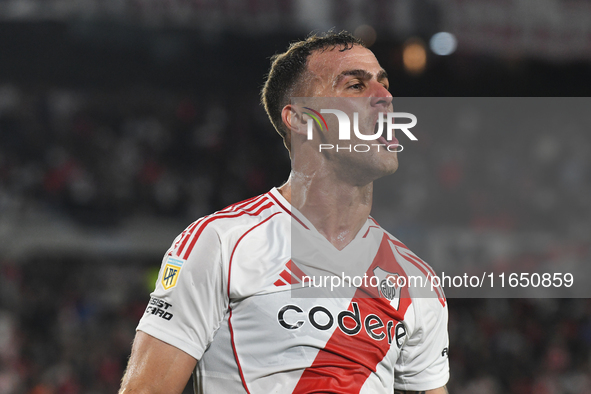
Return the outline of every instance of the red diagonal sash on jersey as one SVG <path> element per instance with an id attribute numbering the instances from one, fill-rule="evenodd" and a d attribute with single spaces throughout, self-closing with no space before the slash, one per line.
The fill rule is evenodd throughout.
<path id="1" fill-rule="evenodd" d="M 358 393 L 370 374 L 376 371 L 377 366 L 383 359 L 391 346 L 397 346 L 392 342 L 395 335 L 394 330 L 397 323 L 403 320 L 411 301 L 407 287 L 401 288 L 399 310 L 394 309 L 386 298 L 377 298 L 379 294 L 376 288 L 371 287 L 357 290 L 348 309 L 352 313 L 356 307 L 359 311 L 361 326 L 358 333 L 351 335 L 346 334 L 338 326 L 322 350 L 320 350 L 312 365 L 305 369 L 293 393 L 298 394 L 327 393 Z M 396 260 L 389 239 L 384 235 L 377 253 L 367 272 L 367 276 L 372 276 L 375 269 L 379 267 L 385 271 L 406 277 L 406 274 Z M 371 332 L 383 337 L 379 340 L 373 339 L 367 332 L 365 322 L 368 315 L 376 315 L 383 323 L 383 327 L 374 328 Z M 342 320 L 348 330 L 355 325 L 353 318 L 347 317 Z M 375 326 L 376 320 L 370 320 L 370 326 Z"/>

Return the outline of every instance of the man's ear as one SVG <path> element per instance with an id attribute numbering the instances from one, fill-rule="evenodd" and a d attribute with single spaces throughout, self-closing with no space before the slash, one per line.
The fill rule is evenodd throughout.
<path id="1" fill-rule="evenodd" d="M 307 120 L 303 118 L 303 114 L 300 108 L 291 104 L 289 104 L 283 107 L 281 115 L 282 120 L 285 125 L 290 132 L 299 134 L 303 135 L 307 135 Z"/>

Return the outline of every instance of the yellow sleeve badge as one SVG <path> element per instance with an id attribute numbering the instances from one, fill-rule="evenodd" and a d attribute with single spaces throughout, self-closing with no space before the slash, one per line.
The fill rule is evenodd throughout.
<path id="1" fill-rule="evenodd" d="M 169 256 L 166 263 L 164 267 L 163 274 L 161 280 L 162 285 L 165 290 L 172 288 L 176 285 L 184 260 L 176 258 Z"/>

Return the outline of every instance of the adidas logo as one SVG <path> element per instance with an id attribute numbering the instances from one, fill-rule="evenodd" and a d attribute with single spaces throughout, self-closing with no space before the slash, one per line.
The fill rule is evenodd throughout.
<path id="1" fill-rule="evenodd" d="M 301 284 L 302 280 L 302 277 L 306 275 L 305 273 L 298 268 L 296 264 L 289 260 L 286 264 L 284 270 L 279 274 L 280 278 L 273 283 L 277 287 L 289 285 Z"/>

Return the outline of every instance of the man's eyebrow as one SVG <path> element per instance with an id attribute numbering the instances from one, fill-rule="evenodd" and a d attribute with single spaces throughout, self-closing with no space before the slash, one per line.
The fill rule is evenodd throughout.
<path id="1" fill-rule="evenodd" d="M 373 74 L 365 70 L 361 69 L 355 69 L 351 70 L 347 70 L 340 73 L 336 78 L 334 83 L 335 85 L 339 83 L 345 76 L 351 76 L 356 77 L 362 79 L 371 79 L 373 76 Z"/>
<path id="2" fill-rule="evenodd" d="M 339 83 L 345 76 L 351 76 L 366 80 L 372 79 L 373 74 L 365 70 L 361 69 L 354 69 L 352 70 L 348 70 L 344 71 L 337 76 L 334 83 L 335 85 Z M 388 78 L 386 71 L 382 69 L 377 75 L 377 80 L 380 81 Z"/>
<path id="3" fill-rule="evenodd" d="M 388 79 L 388 75 L 386 71 L 382 69 L 378 74 L 377 76 L 377 80 L 380 81 L 384 79 Z"/>

